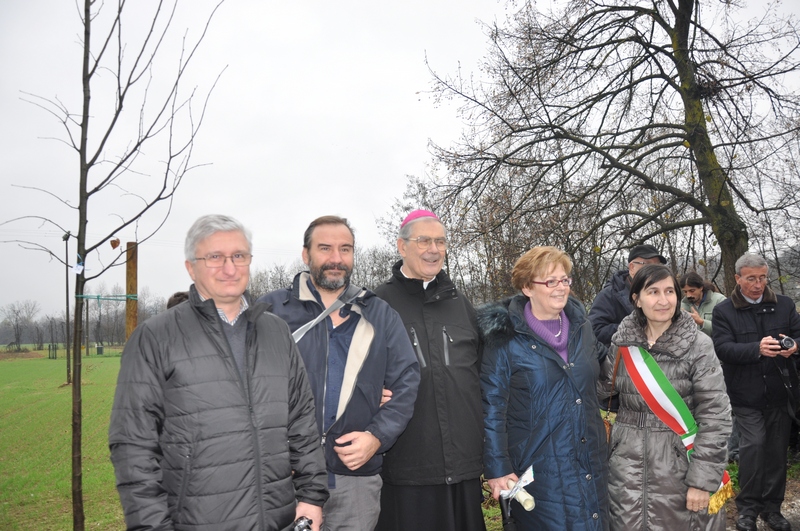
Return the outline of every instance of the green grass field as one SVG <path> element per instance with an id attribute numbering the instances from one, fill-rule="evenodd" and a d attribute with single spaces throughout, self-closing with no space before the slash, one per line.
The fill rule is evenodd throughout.
<path id="1" fill-rule="evenodd" d="M 64 359 L 0 359 L 0 530 L 62 531 L 72 528 L 71 491 L 71 386 L 64 385 L 66 371 Z M 111 530 L 124 530 L 125 526 L 115 487 L 113 470 L 108 456 L 107 429 L 120 362 L 120 357 L 92 357 L 83 360 L 83 482 L 86 529 Z M 498 508 L 484 509 L 488 531 L 501 531 Z"/>
<path id="2" fill-rule="evenodd" d="M 64 385 L 66 371 L 64 359 L 50 360 L 45 358 L 15 359 L 0 360 L 0 530 L 25 530 L 60 531 L 72 528 L 71 491 L 71 386 Z M 83 361 L 83 481 L 86 528 L 112 531 L 126 529 L 115 487 L 113 470 L 109 458 L 107 443 L 107 429 L 121 358 L 91 356 Z M 499 510 L 494 503 L 485 505 L 484 512 L 488 531 L 502 531 Z M 795 464 L 789 474 L 790 478 L 800 476 L 800 464 Z M 735 483 L 737 468 L 732 465 L 728 468 Z"/>
<path id="3" fill-rule="evenodd" d="M 0 361 L 0 530 L 65 530 L 72 528 L 71 492 L 71 386 L 64 386 L 66 372 L 64 360 L 32 359 L 9 359 Z M 84 506 L 87 529 L 116 530 L 125 528 L 115 488 L 113 470 L 108 456 L 107 428 L 120 361 L 119 357 L 92 357 L 83 361 L 83 474 Z"/>

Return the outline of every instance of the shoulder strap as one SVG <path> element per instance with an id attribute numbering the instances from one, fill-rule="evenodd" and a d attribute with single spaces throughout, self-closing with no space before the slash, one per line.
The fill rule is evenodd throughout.
<path id="1" fill-rule="evenodd" d="M 333 312 L 344 306 L 346 304 L 350 304 L 366 290 L 354 285 L 349 285 L 336 300 L 319 315 L 315 318 L 303 325 L 293 332 L 292 336 L 297 344 L 306 333 Z"/>
<path id="2" fill-rule="evenodd" d="M 790 376 L 790 369 L 796 376 L 797 370 L 793 360 L 786 359 L 783 368 L 779 365 L 776 358 L 772 358 L 783 384 L 786 389 L 788 398 L 788 407 L 789 415 L 795 423 L 800 423 L 797 417 L 798 392 L 792 384 Z"/>
<path id="3" fill-rule="evenodd" d="M 616 378 L 620 360 L 621 354 L 618 349 L 615 361 L 612 376 L 610 394 L 609 398 L 608 407 L 606 411 L 606 417 L 609 413 L 611 408 L 615 383 Z"/>

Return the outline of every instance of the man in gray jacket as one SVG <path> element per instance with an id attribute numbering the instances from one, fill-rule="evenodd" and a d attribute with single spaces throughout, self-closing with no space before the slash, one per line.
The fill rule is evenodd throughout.
<path id="1" fill-rule="evenodd" d="M 193 281 L 188 301 L 149 319 L 136 329 L 124 348 L 109 431 L 109 445 L 126 522 L 129 529 L 195 529 L 272 531 L 286 529 L 298 517 L 312 518 L 314 531 L 319 531 L 323 504 L 327 498 L 324 459 L 315 420 L 313 397 L 299 353 L 284 321 L 269 313 L 265 305 L 250 303 L 246 290 L 252 256 L 250 234 L 237 220 L 224 216 L 212 215 L 199 218 L 189 230 L 185 243 L 186 267 Z"/>

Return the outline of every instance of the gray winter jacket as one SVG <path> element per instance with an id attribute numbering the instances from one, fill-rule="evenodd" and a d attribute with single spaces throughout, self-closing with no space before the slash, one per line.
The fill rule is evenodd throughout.
<path id="1" fill-rule="evenodd" d="M 672 531 L 723 531 L 725 527 L 724 509 L 713 516 L 691 512 L 686 509 L 686 494 L 689 486 L 714 493 L 718 488 L 727 463 L 727 440 L 731 430 L 730 406 L 720 365 L 709 337 L 698 330 L 690 315 L 682 310 L 680 318 L 648 349 L 645 332 L 632 314 L 624 319 L 612 339 L 612 347 L 603 368 L 606 387 L 610 381 L 619 346 L 641 346 L 650 352 L 665 375 L 690 409 L 699 428 L 694 443 L 694 452 L 690 463 L 681 438 L 653 414 L 635 387 L 622 360 L 619 365 L 615 385 L 620 394 L 620 409 L 612 432 L 609 462 L 609 494 L 611 502 L 611 530 Z"/>
<path id="2" fill-rule="evenodd" d="M 202 301 L 193 286 L 188 301 L 148 320 L 135 330 L 123 352 L 109 431 L 109 443 L 120 496 L 128 529 L 214 531 L 252 530 L 271 531 L 287 528 L 294 519 L 296 500 L 322 506 L 328 497 L 324 460 L 314 416 L 313 399 L 300 356 L 285 323 L 266 311 L 266 305 L 256 304 L 238 318 L 246 320 L 246 370 L 241 378 L 224 332 L 213 300 Z"/>

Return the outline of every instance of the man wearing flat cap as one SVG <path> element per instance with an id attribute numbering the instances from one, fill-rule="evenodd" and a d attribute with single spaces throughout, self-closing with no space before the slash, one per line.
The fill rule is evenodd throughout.
<path id="1" fill-rule="evenodd" d="M 643 244 L 633 247 L 629 252 L 627 269 L 618 270 L 606 283 L 604 287 L 596 297 L 588 314 L 596 338 L 605 345 L 609 346 L 621 320 L 635 310 L 630 301 L 630 289 L 631 282 L 636 272 L 644 266 L 650 264 L 666 264 L 668 260 L 652 245 Z"/>

